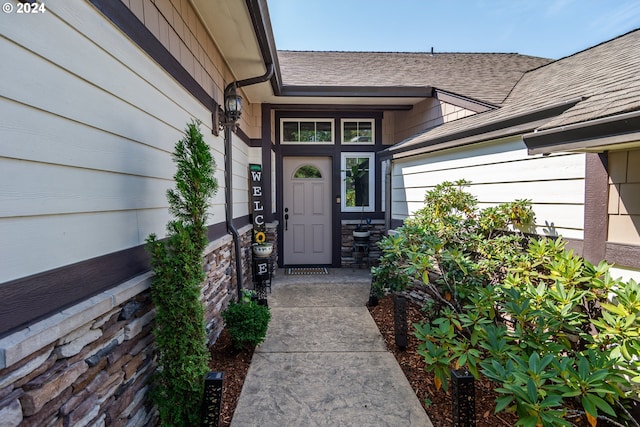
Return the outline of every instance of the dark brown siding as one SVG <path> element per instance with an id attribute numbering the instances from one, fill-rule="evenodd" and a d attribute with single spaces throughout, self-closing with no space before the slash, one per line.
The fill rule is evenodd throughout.
<path id="1" fill-rule="evenodd" d="M 607 224 L 608 213 L 607 209 L 608 205 L 608 186 L 607 153 L 586 153 L 585 187 L 584 228 L 584 258 L 593 263 L 597 263 L 604 259 L 606 254 Z"/>
<path id="2" fill-rule="evenodd" d="M 143 244 L 135 247 L 30 276 L 0 284 L 0 337 L 6 336 L 20 328 L 60 311 L 94 295 L 109 289 L 150 269 L 149 258 Z M 208 227 L 208 237 L 210 241 L 215 240 L 226 234 L 226 226 L 224 222 Z M 248 216 L 234 220 L 240 226 L 249 224 Z"/>

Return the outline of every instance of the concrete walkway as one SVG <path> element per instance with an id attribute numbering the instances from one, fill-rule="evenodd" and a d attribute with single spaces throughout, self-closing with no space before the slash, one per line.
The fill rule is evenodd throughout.
<path id="1" fill-rule="evenodd" d="M 365 305 L 368 299 L 370 278 L 367 270 L 331 269 L 329 275 L 298 276 L 286 275 L 279 269 L 273 283 L 273 292 L 268 298 L 272 316 L 266 339 L 256 350 L 231 425 L 233 427 L 258 426 L 433 426 L 418 400 L 393 355 L 386 350 L 384 341 Z"/>

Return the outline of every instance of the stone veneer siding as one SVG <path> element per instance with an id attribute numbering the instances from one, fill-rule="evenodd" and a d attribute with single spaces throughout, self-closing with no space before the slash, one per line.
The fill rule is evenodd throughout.
<path id="1" fill-rule="evenodd" d="M 155 310 L 151 302 L 149 290 L 152 274 L 146 273 L 14 334 L 0 340 L 0 427 L 25 426 L 152 426 L 158 424 L 157 412 L 148 400 L 148 381 L 156 367 L 156 354 L 152 332 Z M 210 343 L 214 343 L 223 327 L 220 313 L 237 294 L 233 241 L 229 235 L 208 244 L 205 253 L 206 279 L 202 294 L 206 308 L 207 330 Z M 249 273 L 251 226 L 240 228 L 244 282 L 245 287 L 251 284 Z"/>
<path id="2" fill-rule="evenodd" d="M 361 221 L 342 221 L 341 238 L 341 267 L 350 267 L 367 268 L 367 259 L 360 256 L 354 258 L 353 243 L 353 232 Z M 386 232 L 386 228 L 383 221 L 373 221 L 369 227 L 370 232 L 369 245 L 370 266 L 377 265 L 377 261 L 380 256 L 380 250 L 377 243 L 382 239 Z"/>

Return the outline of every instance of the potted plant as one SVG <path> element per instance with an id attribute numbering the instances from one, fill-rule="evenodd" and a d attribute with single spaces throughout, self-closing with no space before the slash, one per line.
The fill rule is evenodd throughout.
<path id="1" fill-rule="evenodd" d="M 371 219 L 367 218 L 365 223 L 364 216 L 364 212 L 365 206 L 362 197 L 366 190 L 367 183 L 364 179 L 369 172 L 368 163 L 353 163 L 344 170 L 344 180 L 348 186 L 346 197 L 348 206 L 361 206 L 360 223 L 356 225 L 356 229 L 352 232 L 354 239 L 354 243 L 367 243 L 369 239 L 370 235 L 369 227 L 371 223 Z"/>
<path id="2" fill-rule="evenodd" d="M 264 258 L 268 257 L 272 254 L 273 250 L 273 243 L 267 242 L 264 242 L 260 243 L 255 243 L 252 245 L 252 249 L 254 256 L 260 258 Z"/>
<path id="3" fill-rule="evenodd" d="M 354 241 L 360 243 L 364 243 L 368 242 L 370 236 L 370 232 L 369 227 L 371 223 L 371 219 L 369 218 L 366 219 L 366 222 L 361 218 L 360 224 L 356 224 L 356 229 L 352 232 L 354 239 Z"/>

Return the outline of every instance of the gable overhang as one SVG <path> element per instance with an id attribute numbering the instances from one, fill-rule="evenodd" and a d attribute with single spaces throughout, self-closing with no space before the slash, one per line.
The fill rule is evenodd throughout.
<path id="1" fill-rule="evenodd" d="M 440 101 L 460 107 L 474 112 L 479 113 L 496 109 L 498 106 L 494 105 L 470 98 L 451 92 L 445 91 L 440 89 L 434 88 L 434 97 Z"/>
<path id="2" fill-rule="evenodd" d="M 636 148 L 640 147 L 640 110 L 622 114 L 545 130 L 534 131 L 523 135 L 524 142 L 528 149 L 529 154 L 544 154 L 556 152 L 598 152 Z"/>
<path id="3" fill-rule="evenodd" d="M 278 65 L 274 39 L 271 29 L 266 0 L 190 0 L 228 67 L 231 72 L 231 76 L 224 75 L 225 83 L 242 80 L 263 75 L 273 66 L 274 74 L 269 80 L 270 84 L 262 84 L 243 87 L 243 94 L 250 103 L 261 103 L 266 98 L 273 95 L 280 85 L 280 73 Z"/>
<path id="4" fill-rule="evenodd" d="M 426 154 L 437 151 L 465 146 L 469 145 L 528 133 L 548 122 L 550 118 L 555 117 L 580 102 L 583 98 L 577 98 L 499 119 L 490 120 L 437 137 L 424 139 L 410 144 L 400 143 L 382 151 L 380 155 L 382 159 L 396 159 Z M 467 119 L 475 119 L 481 116 L 471 116 Z"/>

